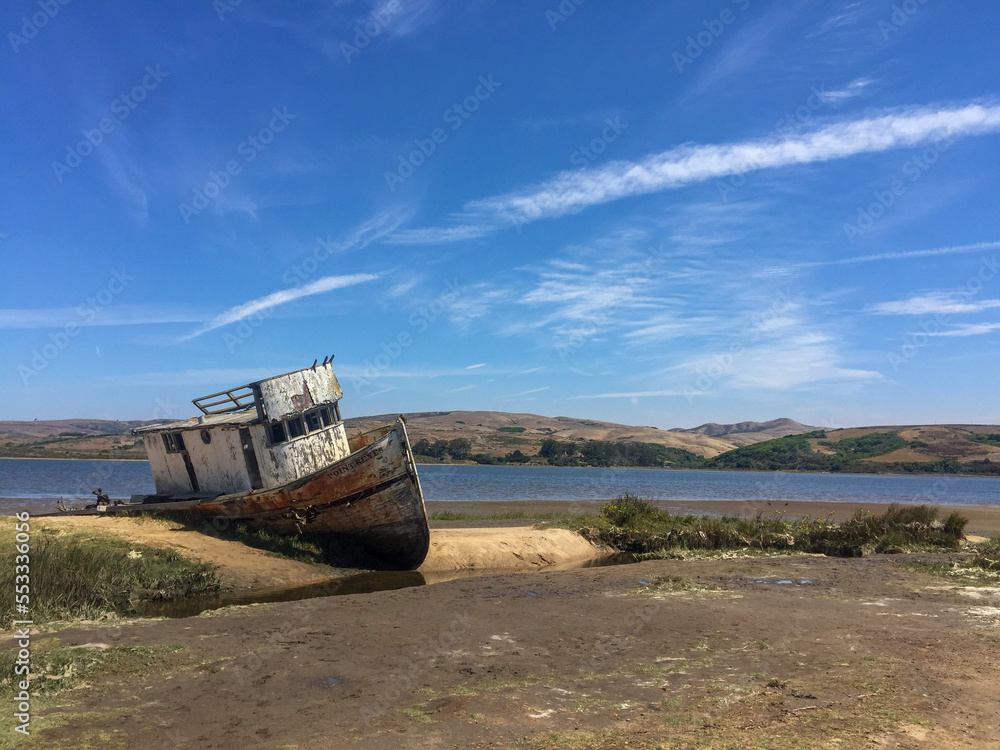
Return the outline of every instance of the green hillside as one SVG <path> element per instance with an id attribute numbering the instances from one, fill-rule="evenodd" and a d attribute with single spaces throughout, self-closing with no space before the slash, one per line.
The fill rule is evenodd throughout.
<path id="1" fill-rule="evenodd" d="M 1000 462 L 970 454 L 974 443 L 989 443 L 993 435 L 970 434 L 956 441 L 952 435 L 949 443 L 930 444 L 925 440 L 907 439 L 896 430 L 881 432 L 874 429 L 863 434 L 847 437 L 841 435 L 859 430 L 816 431 L 776 439 L 734 449 L 704 462 L 704 468 L 732 470 L 825 472 L 1000 475 Z M 910 460 L 885 460 L 893 458 L 890 453 Z"/>

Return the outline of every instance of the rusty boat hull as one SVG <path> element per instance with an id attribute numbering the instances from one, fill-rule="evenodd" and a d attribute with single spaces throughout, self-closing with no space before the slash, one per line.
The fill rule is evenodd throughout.
<path id="1" fill-rule="evenodd" d="M 280 487 L 221 496 L 187 507 L 192 516 L 243 522 L 283 534 L 327 534 L 359 543 L 367 552 L 396 569 L 416 569 L 423 561 L 429 548 L 429 532 L 423 497 L 404 423 L 400 421 L 361 435 L 351 441 L 351 453 L 344 459 Z"/>
<path id="2" fill-rule="evenodd" d="M 286 535 L 327 535 L 331 550 L 361 547 L 366 554 L 386 567 L 405 570 L 417 569 L 423 561 L 429 548 L 429 530 L 422 492 L 403 420 L 394 422 L 350 439 L 350 453 L 343 459 L 281 486 L 230 494 L 206 495 L 201 493 L 134 496 L 130 502 L 87 507 L 40 515 L 98 515 L 129 514 L 159 511 L 182 511 L 190 518 L 203 519 L 221 530 L 233 522 L 240 522 Z"/>

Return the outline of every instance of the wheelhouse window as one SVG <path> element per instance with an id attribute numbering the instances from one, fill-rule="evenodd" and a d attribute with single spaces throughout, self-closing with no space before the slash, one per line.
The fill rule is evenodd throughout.
<path id="1" fill-rule="evenodd" d="M 186 450 L 183 437 L 180 432 L 174 433 L 169 432 L 161 434 L 162 436 L 165 448 L 168 453 L 178 453 L 183 452 Z"/>
<path id="2" fill-rule="evenodd" d="M 341 422 L 341 417 L 338 404 L 334 403 L 315 408 L 299 416 L 280 421 L 273 422 L 266 426 L 269 441 L 272 446 L 292 440 L 313 432 L 319 431 Z"/>
<path id="3" fill-rule="evenodd" d="M 305 434 L 302 417 L 298 417 L 287 420 L 286 425 L 289 439 L 300 437 Z"/>
<path id="4" fill-rule="evenodd" d="M 274 445 L 285 442 L 287 439 L 284 423 L 280 422 L 276 422 L 268 425 L 268 436 L 270 444 Z"/>

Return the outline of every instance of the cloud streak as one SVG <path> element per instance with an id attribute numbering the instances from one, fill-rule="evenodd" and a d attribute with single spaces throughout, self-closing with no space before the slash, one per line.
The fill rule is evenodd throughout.
<path id="1" fill-rule="evenodd" d="M 953 292 L 934 292 L 924 295 L 915 296 L 905 300 L 893 301 L 876 304 L 869 310 L 873 313 L 883 315 L 919 315 L 976 313 L 991 309 L 1000 308 L 1000 299 L 990 299 L 975 301 L 963 301 Z"/>
<path id="2" fill-rule="evenodd" d="M 683 391 L 675 390 L 657 390 L 653 391 L 621 392 L 614 393 L 592 394 L 580 395 L 568 397 L 570 400 L 585 399 L 606 399 L 629 398 L 654 397 L 675 396 L 684 396 L 689 395 Z M 695 393 L 692 395 L 704 395 L 699 393 Z"/>
<path id="3" fill-rule="evenodd" d="M 730 175 L 821 162 L 927 144 L 941 138 L 979 135 L 1000 131 L 1000 105 L 975 103 L 953 108 L 910 108 L 879 116 L 838 123 L 807 132 L 736 143 L 711 145 L 684 145 L 634 161 L 616 161 L 597 169 L 564 171 L 549 180 L 524 189 L 468 203 L 455 218 L 455 226 L 405 230 L 386 239 L 395 244 L 437 244 L 481 237 L 500 229 L 580 212 L 586 208 L 630 197 L 659 192 Z"/>
<path id="4" fill-rule="evenodd" d="M 1000 323 L 980 323 L 978 324 L 964 324 L 947 331 L 929 332 L 926 334 L 930 336 L 949 337 L 963 337 L 987 334 L 1000 329 Z M 919 334 L 910 334 L 914 336 Z"/>
<path id="5" fill-rule="evenodd" d="M 358 284 L 377 279 L 378 275 L 368 274 L 354 274 L 343 276 L 328 276 L 299 287 L 278 291 L 237 305 L 216 316 L 186 336 L 182 337 L 180 341 L 188 341 L 216 329 L 241 320 L 255 313 L 274 308 L 307 297 Z"/>

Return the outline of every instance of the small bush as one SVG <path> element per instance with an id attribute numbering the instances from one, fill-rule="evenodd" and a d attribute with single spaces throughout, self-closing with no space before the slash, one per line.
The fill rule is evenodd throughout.
<path id="1" fill-rule="evenodd" d="M 614 526 L 631 527 L 643 520 L 654 518 L 660 512 L 646 501 L 641 499 L 634 495 L 626 494 L 602 506 L 600 514 Z"/>

